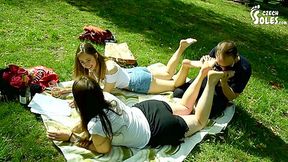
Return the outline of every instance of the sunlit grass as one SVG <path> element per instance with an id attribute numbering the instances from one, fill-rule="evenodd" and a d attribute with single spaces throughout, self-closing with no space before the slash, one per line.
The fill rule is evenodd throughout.
<path id="1" fill-rule="evenodd" d="M 183 58 L 198 59 L 202 55 L 209 52 L 219 41 L 230 39 L 235 41 L 242 55 L 250 60 L 253 70 L 252 76 L 244 92 L 235 102 L 237 106 L 235 116 L 225 132 L 219 135 L 208 137 L 191 152 L 185 161 L 284 161 L 288 159 L 287 150 L 288 133 L 287 68 L 288 63 L 287 54 L 288 47 L 287 40 L 288 34 L 287 25 L 253 25 L 250 15 L 250 7 L 224 0 L 208 0 L 204 1 L 198 0 L 145 1 L 129 0 L 125 1 L 111 0 L 104 1 L 98 0 L 81 1 L 71 0 L 53 0 L 49 1 L 33 0 L 0 0 L 0 67 L 4 67 L 8 64 L 12 63 L 26 67 L 41 65 L 52 68 L 59 74 L 61 81 L 71 80 L 75 51 L 79 42 L 78 37 L 83 31 L 83 26 L 88 25 L 98 26 L 105 29 L 109 29 L 116 37 L 119 43 L 127 42 L 130 49 L 138 60 L 139 65 L 144 66 L 158 62 L 166 63 L 178 46 L 180 38 L 195 37 L 199 41 L 187 49 Z M 64 157 L 45 136 L 45 130 L 43 124 L 29 110 L 25 109 L 17 103 L 0 103 L 0 161 L 64 161 Z M 265 6 L 261 4 L 261 8 L 268 10 L 279 10 L 279 20 L 288 21 L 287 15 L 288 9 L 280 6 L 271 5 Z M 100 53 L 104 52 L 104 46 L 96 46 Z M 192 70 L 190 78 L 196 74 L 198 70 Z"/>

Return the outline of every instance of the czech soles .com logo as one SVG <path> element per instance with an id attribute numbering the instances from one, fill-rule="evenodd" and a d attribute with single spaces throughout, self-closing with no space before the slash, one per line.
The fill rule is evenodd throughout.
<path id="1" fill-rule="evenodd" d="M 260 5 L 258 5 L 251 8 L 251 10 L 250 15 L 252 19 L 254 24 L 266 24 L 264 25 L 273 24 L 288 24 L 286 21 L 279 21 L 278 19 L 279 11 L 264 11 L 260 12 Z"/>

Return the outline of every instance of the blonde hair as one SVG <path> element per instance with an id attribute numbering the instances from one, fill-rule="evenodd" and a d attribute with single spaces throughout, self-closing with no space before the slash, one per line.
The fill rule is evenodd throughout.
<path id="1" fill-rule="evenodd" d="M 97 82 L 100 82 L 104 80 L 106 71 L 107 68 L 105 63 L 107 59 L 106 57 L 97 52 L 97 51 L 91 43 L 82 43 L 78 46 L 75 57 L 74 69 L 74 73 L 73 75 L 74 79 L 83 76 L 89 76 L 89 70 L 84 68 L 81 64 L 79 60 L 79 55 L 83 54 L 87 54 L 93 56 L 95 59 L 99 67 L 99 71 L 96 75 L 98 79 Z"/>
<path id="2" fill-rule="evenodd" d="M 235 58 L 239 55 L 237 49 L 237 48 L 234 42 L 232 41 L 223 41 L 219 43 L 218 44 L 216 48 L 216 55 L 219 56 L 223 57 L 224 58 L 228 56 L 233 56 L 231 57 Z"/>

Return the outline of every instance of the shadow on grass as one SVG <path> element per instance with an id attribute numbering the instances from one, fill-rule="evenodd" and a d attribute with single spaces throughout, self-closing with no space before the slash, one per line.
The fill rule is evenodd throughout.
<path id="1" fill-rule="evenodd" d="M 288 84 L 288 75 L 284 69 L 288 69 L 287 54 L 288 47 L 287 40 L 287 34 L 277 35 L 277 29 L 270 32 L 264 30 L 258 26 L 254 26 L 250 24 L 244 23 L 236 19 L 222 15 L 190 3 L 186 4 L 180 1 L 174 0 L 169 1 L 163 0 L 155 1 L 149 0 L 145 1 L 129 0 L 125 1 L 111 0 L 104 1 L 96 0 L 83 1 L 67 0 L 70 5 L 77 7 L 80 11 L 90 12 L 107 20 L 119 28 L 132 33 L 140 34 L 147 38 L 151 45 L 159 44 L 169 47 L 173 45 L 177 46 L 180 39 L 192 36 L 199 40 L 194 46 L 193 44 L 193 49 L 197 49 L 186 55 L 187 58 L 194 59 L 200 58 L 203 53 L 207 53 L 220 41 L 230 39 L 236 41 L 240 51 L 244 56 L 250 60 L 253 70 L 253 76 L 268 82 L 272 81 L 281 82 L 286 88 Z M 237 143 L 231 142 L 236 138 L 237 134 L 228 135 L 232 146 L 240 148 L 245 152 L 261 157 L 268 157 L 275 161 L 283 161 L 288 158 L 286 154 L 287 146 L 282 139 L 252 117 L 242 108 L 238 106 L 237 113 L 231 125 L 237 130 L 244 132 L 239 138 Z M 250 8 L 247 8 L 247 17 L 250 17 Z M 281 8 L 280 14 L 284 14 L 285 8 Z M 264 5 L 262 9 L 273 10 Z M 250 141 L 256 145 L 245 143 Z M 95 24 L 90 24 L 97 26 L 97 21 Z"/>
<path id="2" fill-rule="evenodd" d="M 268 82 L 273 81 L 279 82 L 287 88 L 288 78 L 288 74 L 282 69 L 287 69 L 287 52 L 288 48 L 287 39 L 287 35 L 278 35 L 274 33 L 265 33 L 262 29 L 257 26 L 253 26 L 249 24 L 245 24 L 235 19 L 221 15 L 193 4 L 186 4 L 180 1 L 174 0 L 168 1 L 164 0 L 154 1 L 150 0 L 144 1 L 130 0 L 126 1 L 110 0 L 105 1 L 95 0 L 82 1 L 70 0 L 66 0 L 69 4 L 78 8 L 79 10 L 93 13 L 109 21 L 118 27 L 132 33 L 140 34 L 146 37 L 152 45 L 159 44 L 166 46 L 176 46 L 181 38 L 193 37 L 199 40 L 193 47 L 194 51 L 186 55 L 187 58 L 194 59 L 199 59 L 201 55 L 208 52 L 219 42 L 223 40 L 234 40 L 238 45 L 241 53 L 250 60 L 253 70 L 253 75 Z M 249 17 L 250 8 L 246 15 Z M 90 24 L 97 26 L 97 21 L 95 24 Z"/>
<path id="3" fill-rule="evenodd" d="M 288 155 L 287 153 L 288 149 L 288 145 L 278 135 L 269 128 L 265 127 L 263 124 L 253 117 L 246 110 L 245 112 L 245 108 L 237 106 L 236 109 L 237 110 L 234 118 L 231 124 L 234 129 L 243 132 L 243 135 L 237 140 L 242 144 L 236 147 L 241 148 L 245 151 L 249 151 L 249 153 L 259 156 L 264 157 L 269 157 L 271 160 L 276 161 L 285 161 L 288 159 Z M 242 143 L 242 142 L 246 140 L 248 142 Z M 237 136 L 237 132 L 233 135 Z M 254 144 L 253 145 L 249 144 L 249 142 Z M 243 146 L 241 145 L 244 144 Z"/>
<path id="4" fill-rule="evenodd" d="M 247 152 L 248 154 L 262 158 L 268 158 L 272 161 L 276 161 L 278 162 L 283 161 L 287 161 L 288 157 L 287 150 L 288 152 L 288 145 L 277 135 L 270 129 L 266 127 L 261 123 L 254 118 L 246 111 L 245 111 L 243 107 L 236 106 L 236 111 L 232 121 L 230 122 L 228 127 L 223 134 L 219 134 L 215 136 L 212 135 L 205 138 L 204 142 L 207 141 L 213 143 L 225 143 L 230 146 L 236 149 L 240 149 L 244 152 Z M 201 152 L 199 145 L 193 149 L 192 154 L 196 154 Z M 241 156 L 238 157 L 241 158 Z"/>

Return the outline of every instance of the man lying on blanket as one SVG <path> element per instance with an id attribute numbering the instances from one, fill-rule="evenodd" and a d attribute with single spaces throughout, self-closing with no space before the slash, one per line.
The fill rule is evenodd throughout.
<path id="1" fill-rule="evenodd" d="M 116 97 L 102 90 L 96 81 L 91 78 L 83 76 L 74 82 L 72 89 L 76 108 L 79 112 L 81 119 L 81 128 L 91 137 L 87 140 L 81 139 L 73 133 L 62 132 L 60 131 L 53 132 L 48 130 L 47 134 L 50 139 L 64 141 L 78 142 L 78 145 L 87 149 L 101 153 L 110 153 L 112 145 L 119 146 L 124 146 L 142 149 L 147 145 L 153 146 L 164 145 L 178 145 L 184 137 L 189 136 L 200 130 L 206 126 L 211 109 L 215 87 L 219 80 L 224 77 L 232 77 L 235 73 L 231 71 L 220 72 L 212 70 L 208 62 L 205 62 L 196 78 L 183 95 L 182 99 L 175 103 L 170 103 L 157 100 L 147 100 L 136 104 L 131 108 L 127 106 Z M 194 107 L 196 98 L 197 98 L 202 81 L 208 75 L 208 80 L 204 91 L 195 107 L 195 114 L 191 114 Z"/>

